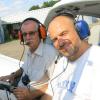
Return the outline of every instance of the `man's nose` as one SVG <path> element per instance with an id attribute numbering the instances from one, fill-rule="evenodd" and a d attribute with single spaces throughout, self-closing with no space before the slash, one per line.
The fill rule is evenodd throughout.
<path id="1" fill-rule="evenodd" d="M 27 32 L 26 39 L 30 39 L 30 34 L 28 33 Z"/>
<path id="2" fill-rule="evenodd" d="M 64 45 L 64 39 L 63 39 L 60 37 L 58 37 L 58 40 L 59 48 L 62 48 Z"/>

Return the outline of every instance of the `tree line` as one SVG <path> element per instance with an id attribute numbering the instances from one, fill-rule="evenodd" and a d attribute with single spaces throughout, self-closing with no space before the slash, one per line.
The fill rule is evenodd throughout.
<path id="1" fill-rule="evenodd" d="M 51 7 L 56 3 L 59 1 L 47 1 L 49 2 L 44 2 L 42 6 L 41 7 L 38 5 L 32 6 L 29 10 L 29 11 L 39 9 L 44 8 Z"/>

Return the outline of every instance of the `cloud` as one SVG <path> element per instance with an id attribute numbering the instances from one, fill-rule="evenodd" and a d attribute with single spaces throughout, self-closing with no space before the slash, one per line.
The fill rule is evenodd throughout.
<path id="1" fill-rule="evenodd" d="M 0 3 L 0 13 L 2 11 L 9 10 L 9 7 L 8 7 L 1 2 Z"/>
<path id="2" fill-rule="evenodd" d="M 3 14 L 12 13 L 12 11 L 15 12 L 17 8 L 18 10 L 23 6 L 22 2 L 23 4 L 23 0 L 12 0 L 14 1 L 9 0 L 9 2 L 5 0 L 5 2 L 1 1 L 0 2 L 0 13 Z"/>
<path id="3" fill-rule="evenodd" d="M 14 5 L 18 5 L 23 3 L 23 0 L 14 0 L 13 3 Z"/>
<path id="4" fill-rule="evenodd" d="M 0 17 L 3 16 L 14 13 L 22 11 L 28 11 L 30 7 L 33 7 L 31 6 L 36 5 L 43 2 L 44 1 L 48 1 L 46 0 L 0 0 Z"/>

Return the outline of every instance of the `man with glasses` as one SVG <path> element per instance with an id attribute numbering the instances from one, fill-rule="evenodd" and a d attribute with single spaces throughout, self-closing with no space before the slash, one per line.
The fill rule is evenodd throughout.
<path id="1" fill-rule="evenodd" d="M 47 83 L 50 78 L 51 78 L 53 70 L 55 64 L 55 60 L 57 53 L 55 49 L 54 49 L 52 45 L 47 45 L 49 44 L 44 43 L 44 41 L 46 37 L 46 34 L 42 32 L 45 31 L 44 26 L 36 19 L 32 18 L 28 18 L 24 20 L 21 25 L 20 32 L 21 35 L 19 36 L 22 36 L 21 39 L 23 42 L 23 44 L 27 45 L 29 47 L 26 58 L 22 67 L 17 71 L 10 75 L 6 76 L 0 78 L 1 81 L 5 81 L 9 79 L 10 82 L 13 82 L 17 77 L 21 76 L 21 78 L 19 82 L 17 87 L 13 90 L 12 91 L 14 94 L 16 98 L 12 98 L 13 100 L 17 98 L 19 100 L 33 100 L 37 95 L 41 95 L 43 91 L 47 88 Z M 35 91 L 35 89 L 34 87 L 38 88 L 40 90 Z M 2 99 L 5 100 L 7 99 Z"/>

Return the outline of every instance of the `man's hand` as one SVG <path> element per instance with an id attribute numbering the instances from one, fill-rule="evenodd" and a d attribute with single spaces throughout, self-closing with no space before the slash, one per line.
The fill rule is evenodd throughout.
<path id="1" fill-rule="evenodd" d="M 32 100 L 32 99 L 31 93 L 28 88 L 24 87 L 19 87 L 15 89 L 14 88 L 13 92 L 15 96 L 17 99 L 18 100 Z"/>

